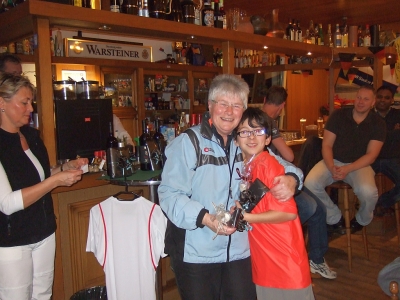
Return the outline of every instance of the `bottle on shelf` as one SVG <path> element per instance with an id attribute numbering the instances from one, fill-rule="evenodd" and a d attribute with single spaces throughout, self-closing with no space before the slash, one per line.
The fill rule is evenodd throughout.
<path id="1" fill-rule="evenodd" d="M 214 0 L 214 13 L 213 11 L 214 17 L 214 27 L 217 28 L 223 28 L 223 19 L 221 13 L 220 15 L 220 11 L 219 0 Z"/>
<path id="2" fill-rule="evenodd" d="M 214 12 L 211 6 L 210 0 L 206 0 L 204 4 L 204 7 L 202 11 L 202 26 L 210 27 L 214 27 Z"/>
<path id="3" fill-rule="evenodd" d="M 188 124 L 186 120 L 186 116 L 185 112 L 181 112 L 179 119 L 179 122 L 177 127 L 176 136 L 180 135 L 183 132 L 187 129 L 188 129 Z"/>
<path id="4" fill-rule="evenodd" d="M 119 166 L 119 157 L 118 140 L 114 137 L 114 133 L 112 123 L 111 121 L 109 124 L 109 135 L 106 142 L 106 151 L 107 171 L 107 175 L 111 178 L 121 177 L 122 175 L 122 170 Z"/>
<path id="5" fill-rule="evenodd" d="M 224 7 L 223 0 L 219 0 L 220 4 L 219 7 L 220 5 L 220 15 L 222 19 L 222 25 L 223 23 L 222 27 L 223 29 L 227 29 L 227 20 L 226 13 L 224 9 Z"/>
<path id="6" fill-rule="evenodd" d="M 366 47 L 370 47 L 371 45 L 371 38 L 370 29 L 368 24 L 366 24 L 365 33 L 363 39 L 363 46 Z"/>
<path id="7" fill-rule="evenodd" d="M 347 48 L 348 46 L 348 32 L 347 17 L 343 17 L 343 22 L 341 31 L 342 39 L 342 48 Z"/>
<path id="8" fill-rule="evenodd" d="M 313 20 L 310 20 L 309 31 L 308 35 L 309 37 L 309 38 L 311 44 L 316 44 L 315 35 L 315 31 L 314 27 Z"/>
<path id="9" fill-rule="evenodd" d="M 302 42 L 303 40 L 303 35 L 302 30 L 300 26 L 299 20 L 297 20 L 297 24 L 296 28 L 297 26 L 296 38 L 295 40 L 299 42 Z"/>
<path id="10" fill-rule="evenodd" d="M 336 24 L 336 28 L 334 36 L 334 44 L 335 48 L 341 48 L 342 46 L 342 38 L 339 26 L 339 24 Z"/>
<path id="11" fill-rule="evenodd" d="M 286 39 L 291 40 L 291 33 L 292 25 L 292 21 L 290 18 L 287 26 L 285 30 Z"/>
<path id="12" fill-rule="evenodd" d="M 364 37 L 362 32 L 362 28 L 360 25 L 358 28 L 357 35 L 358 43 L 358 47 L 363 47 L 364 45 Z"/>
<path id="13" fill-rule="evenodd" d="M 164 160 L 164 155 L 166 146 L 166 142 L 164 136 L 161 132 L 161 128 L 160 124 L 159 119 L 156 118 L 155 121 L 155 132 L 153 136 L 153 139 L 157 147 L 158 151 L 157 155 L 159 156 L 156 161 L 161 169 L 162 167 L 163 169 L 165 158 Z"/>
<path id="14" fill-rule="evenodd" d="M 139 153 L 140 169 L 144 171 L 149 171 L 154 170 L 154 167 L 151 159 L 151 155 L 152 153 L 156 148 L 155 144 L 149 132 L 149 128 L 147 125 L 146 119 L 145 118 L 142 122 L 142 128 L 143 130 L 141 135 L 139 138 Z"/>
<path id="15" fill-rule="evenodd" d="M 331 48 L 334 47 L 333 39 L 332 35 L 331 24 L 328 24 L 328 28 L 326 36 L 326 40 L 325 45 L 331 47 Z"/>
<path id="16" fill-rule="evenodd" d="M 297 29 L 297 25 L 294 18 L 293 20 L 292 18 L 292 21 L 290 31 L 290 40 L 295 41 L 296 41 Z"/>
<path id="17" fill-rule="evenodd" d="M 319 45 L 323 45 L 321 46 L 325 45 L 325 39 L 323 31 L 322 25 L 321 22 L 318 26 L 319 31 L 318 44 Z"/>

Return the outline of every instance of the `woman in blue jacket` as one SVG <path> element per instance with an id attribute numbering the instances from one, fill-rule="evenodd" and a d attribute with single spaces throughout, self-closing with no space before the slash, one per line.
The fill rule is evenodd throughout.
<path id="1" fill-rule="evenodd" d="M 169 219 L 167 231 L 165 252 L 170 255 L 180 295 L 183 300 L 221 300 L 249 300 L 257 298 L 251 276 L 251 264 L 247 232 L 236 232 L 235 228 L 226 226 L 218 227 L 214 205 L 221 205 L 227 210 L 236 205 L 234 201 L 239 199 L 239 183 L 237 169 L 241 170 L 243 161 L 240 149 L 234 144 L 232 132 L 236 128 L 247 105 L 249 88 L 246 82 L 237 76 L 224 74 L 216 77 L 211 84 L 208 97 L 209 112 L 205 113 L 201 124 L 191 128 L 173 140 L 166 150 L 166 161 L 162 175 L 162 181 L 158 190 L 161 207 Z M 287 162 L 285 169 L 287 174 L 276 178 L 272 191 L 277 198 L 283 200 L 289 199 L 294 193 L 295 186 L 302 182 L 302 172 Z"/>

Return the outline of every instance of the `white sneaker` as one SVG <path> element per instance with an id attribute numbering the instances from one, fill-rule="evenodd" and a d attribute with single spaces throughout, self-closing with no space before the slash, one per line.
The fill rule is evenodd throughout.
<path id="1" fill-rule="evenodd" d="M 313 274 L 317 273 L 324 277 L 325 278 L 330 279 L 334 279 L 337 277 L 337 273 L 336 272 L 331 270 L 325 260 L 324 258 L 324 262 L 319 264 L 314 263 L 312 260 L 309 260 L 310 268 L 311 273 Z"/>

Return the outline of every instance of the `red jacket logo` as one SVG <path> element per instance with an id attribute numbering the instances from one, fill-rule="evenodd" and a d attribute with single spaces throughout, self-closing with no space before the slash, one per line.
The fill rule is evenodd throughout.
<path id="1" fill-rule="evenodd" d="M 203 148 L 204 152 L 207 152 L 205 153 L 209 152 L 213 152 L 215 151 L 211 148 L 204 148 L 204 150 Z"/>

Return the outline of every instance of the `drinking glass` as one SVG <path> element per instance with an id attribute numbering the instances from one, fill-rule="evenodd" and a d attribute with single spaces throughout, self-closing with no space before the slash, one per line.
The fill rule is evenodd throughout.
<path id="1" fill-rule="evenodd" d="M 300 118 L 300 129 L 301 139 L 305 139 L 305 125 L 306 119 L 302 118 L 301 120 Z"/>

